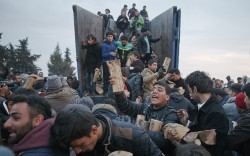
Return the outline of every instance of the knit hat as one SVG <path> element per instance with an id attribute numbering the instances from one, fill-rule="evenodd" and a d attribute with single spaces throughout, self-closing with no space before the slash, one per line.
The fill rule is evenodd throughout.
<path id="1" fill-rule="evenodd" d="M 20 77 L 25 83 L 29 77 L 29 75 L 27 74 L 21 74 Z"/>
<path id="2" fill-rule="evenodd" d="M 237 94 L 235 100 L 236 106 L 242 109 L 246 109 L 247 107 L 246 108 L 246 103 L 244 101 L 245 97 L 243 92 L 239 92 L 241 93 Z"/>
<path id="3" fill-rule="evenodd" d="M 47 79 L 47 89 L 53 89 L 53 90 L 61 88 L 62 86 L 61 78 L 56 75 L 51 75 L 53 76 L 49 76 Z"/>

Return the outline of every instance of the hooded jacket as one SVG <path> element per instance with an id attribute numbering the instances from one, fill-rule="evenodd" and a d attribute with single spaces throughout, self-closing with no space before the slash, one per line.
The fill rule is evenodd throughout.
<path id="1" fill-rule="evenodd" d="M 86 45 L 84 46 L 83 44 L 82 48 L 85 49 L 87 49 L 87 52 L 85 58 L 85 66 L 86 66 L 88 71 L 94 73 L 95 69 L 96 68 L 100 68 L 101 66 L 101 62 L 102 58 L 101 53 L 102 51 L 101 47 L 98 42 L 96 38 L 94 38 L 95 42 L 91 45 Z"/>
<path id="2" fill-rule="evenodd" d="M 29 133 L 25 135 L 23 139 L 13 146 L 13 151 L 19 155 L 17 156 L 34 156 L 32 155 L 40 156 L 44 156 L 67 155 L 67 151 L 65 154 L 63 151 L 55 151 L 55 149 L 52 149 L 49 144 L 50 133 L 50 129 L 54 122 L 54 119 L 48 119 L 44 121 L 40 124 L 40 125 L 32 129 Z"/>
<path id="3" fill-rule="evenodd" d="M 121 41 L 118 41 L 116 42 L 117 46 L 117 58 L 120 59 L 121 63 L 121 66 L 124 67 L 126 66 L 126 64 L 128 57 L 129 53 L 133 50 L 133 45 L 129 43 L 128 43 L 124 46 L 123 46 Z"/>
<path id="4" fill-rule="evenodd" d="M 101 46 L 102 46 L 102 60 L 103 58 L 102 62 L 105 63 L 107 62 L 105 61 L 115 60 L 116 58 L 116 56 L 114 56 L 110 55 L 110 52 L 116 52 L 116 44 L 114 40 L 111 42 L 110 43 L 107 39 L 105 40 L 104 40 Z"/>
<path id="5" fill-rule="evenodd" d="M 176 110 L 183 109 L 187 111 L 188 112 L 189 112 L 194 109 L 195 109 L 193 104 L 186 98 L 182 95 L 181 96 L 178 92 L 174 92 L 170 94 L 170 98 L 168 102 L 168 106 L 170 106 L 174 108 Z"/>
<path id="6" fill-rule="evenodd" d="M 127 86 L 130 93 L 129 99 L 132 101 L 135 101 L 138 96 L 142 96 L 142 88 L 143 80 L 142 76 L 138 73 L 133 73 L 131 74 L 130 74 L 126 82 L 126 86 Z"/>

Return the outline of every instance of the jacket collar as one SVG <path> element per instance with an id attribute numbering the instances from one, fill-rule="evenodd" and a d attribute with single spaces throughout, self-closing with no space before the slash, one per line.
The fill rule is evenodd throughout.
<path id="1" fill-rule="evenodd" d="M 215 103 L 218 103 L 218 101 L 216 97 L 214 96 L 216 95 L 211 95 L 211 96 L 199 110 L 200 111 L 204 112 L 205 113 L 206 113 L 213 107 Z"/>

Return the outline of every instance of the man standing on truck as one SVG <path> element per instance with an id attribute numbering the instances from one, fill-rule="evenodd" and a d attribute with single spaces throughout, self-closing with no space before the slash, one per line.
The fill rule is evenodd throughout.
<path id="1" fill-rule="evenodd" d="M 116 54 L 117 56 L 116 47 L 117 47 L 115 41 L 114 42 L 113 37 L 114 35 L 112 31 L 108 31 L 106 34 L 106 40 L 103 41 L 102 46 L 102 52 L 103 74 L 103 87 L 104 95 L 107 95 L 108 91 L 109 81 L 109 76 L 110 76 L 107 64 L 106 65 L 106 61 L 116 60 Z"/>

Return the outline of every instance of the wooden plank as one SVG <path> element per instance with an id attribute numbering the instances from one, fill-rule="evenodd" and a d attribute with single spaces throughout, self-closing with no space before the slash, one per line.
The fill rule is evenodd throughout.
<path id="1" fill-rule="evenodd" d="M 114 84 L 112 86 L 113 92 L 119 92 L 124 91 L 124 86 L 122 78 L 121 68 L 121 64 L 119 59 L 115 60 L 109 61 L 107 61 L 107 65 L 109 69 L 110 77 L 112 77 L 113 81 L 114 79 Z"/>
<path id="2" fill-rule="evenodd" d="M 165 71 L 168 71 L 170 65 L 171 59 L 172 58 L 166 57 L 165 58 L 163 63 L 163 67 L 167 70 Z"/>

